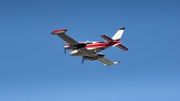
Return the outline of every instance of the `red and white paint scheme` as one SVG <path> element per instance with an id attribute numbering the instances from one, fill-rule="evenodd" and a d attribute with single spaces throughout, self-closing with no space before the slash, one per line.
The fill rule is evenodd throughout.
<path id="1" fill-rule="evenodd" d="M 112 62 L 109 60 L 105 58 L 103 54 L 96 54 L 99 52 L 110 47 L 110 46 L 115 47 L 117 47 L 125 51 L 129 50 L 125 46 L 121 44 L 120 38 L 121 38 L 123 33 L 125 29 L 125 27 L 121 27 L 114 35 L 112 38 L 109 37 L 105 35 L 101 35 L 102 38 L 106 40 L 107 41 L 90 41 L 82 42 L 78 42 L 70 37 L 66 34 L 65 34 L 68 29 L 64 28 L 64 29 L 55 30 L 52 32 L 50 33 L 53 35 L 57 35 L 64 40 L 68 44 L 64 45 L 64 52 L 66 52 L 66 50 L 72 50 L 72 53 L 71 51 L 70 56 L 82 56 L 82 62 L 83 64 L 84 60 L 88 60 L 92 61 L 95 60 L 99 60 L 99 61 L 104 63 L 104 65 L 111 65 L 120 63 L 120 61 L 116 62 Z"/>

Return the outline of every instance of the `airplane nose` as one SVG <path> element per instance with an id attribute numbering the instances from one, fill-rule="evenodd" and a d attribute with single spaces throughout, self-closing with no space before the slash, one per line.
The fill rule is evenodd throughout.
<path id="1" fill-rule="evenodd" d="M 68 48 L 70 46 L 65 45 L 64 48 Z"/>
<path id="2" fill-rule="evenodd" d="M 65 48 L 69 48 L 71 46 L 69 44 L 65 44 L 64 47 Z"/>
<path id="3" fill-rule="evenodd" d="M 78 52 L 78 50 L 74 50 L 69 54 L 72 56 L 76 55 Z"/>

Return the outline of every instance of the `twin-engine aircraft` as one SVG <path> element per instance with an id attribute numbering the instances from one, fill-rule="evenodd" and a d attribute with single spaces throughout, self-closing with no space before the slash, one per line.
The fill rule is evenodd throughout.
<path id="1" fill-rule="evenodd" d="M 65 53 L 67 49 L 68 50 L 72 50 L 72 53 L 71 51 L 70 56 L 82 56 L 82 62 L 83 64 L 84 60 L 91 60 L 89 61 L 97 60 L 103 63 L 107 66 L 117 64 L 121 61 L 113 62 L 103 57 L 106 55 L 101 54 L 97 53 L 99 52 L 110 47 L 110 46 L 115 47 L 115 46 L 125 51 L 126 51 L 129 49 L 127 48 L 121 44 L 120 38 L 121 38 L 123 33 L 125 29 L 125 27 L 121 27 L 115 34 L 112 38 L 109 37 L 105 35 L 101 35 L 102 38 L 106 40 L 107 41 L 90 41 L 82 42 L 78 42 L 67 35 L 66 32 L 69 29 L 65 29 L 55 30 L 52 32 L 50 33 L 53 35 L 57 35 L 64 40 L 68 44 L 64 45 Z"/>

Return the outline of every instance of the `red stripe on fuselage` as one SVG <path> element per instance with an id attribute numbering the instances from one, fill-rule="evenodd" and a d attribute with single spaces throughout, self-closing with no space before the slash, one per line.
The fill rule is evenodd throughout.
<path id="1" fill-rule="evenodd" d="M 99 42 L 92 44 L 88 44 L 84 47 L 87 48 L 104 48 L 115 45 L 116 44 L 120 44 L 120 42 L 118 41 L 114 42 L 110 42 L 98 43 Z M 69 44 L 67 44 L 64 46 L 66 48 L 71 45 Z M 80 42 L 79 44 L 81 44 Z"/>
<path id="2" fill-rule="evenodd" d="M 90 44 L 86 45 L 86 48 L 96 48 L 97 47 L 98 48 L 105 47 L 103 48 L 107 47 L 112 46 L 116 44 L 120 44 L 119 40 L 118 42 L 110 42 L 98 43 Z"/>

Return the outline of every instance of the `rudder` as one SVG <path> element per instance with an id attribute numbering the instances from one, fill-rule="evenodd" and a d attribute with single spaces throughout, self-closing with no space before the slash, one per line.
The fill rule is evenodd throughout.
<path id="1" fill-rule="evenodd" d="M 123 33 L 125 29 L 125 27 L 121 27 L 115 34 L 112 38 L 112 39 L 117 41 L 118 40 L 121 38 Z"/>

